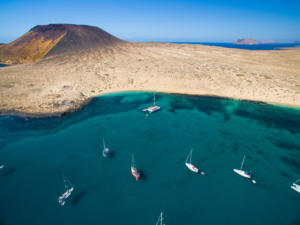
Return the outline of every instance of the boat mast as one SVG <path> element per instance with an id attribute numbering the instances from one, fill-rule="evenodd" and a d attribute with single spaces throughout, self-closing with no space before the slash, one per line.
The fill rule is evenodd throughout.
<path id="1" fill-rule="evenodd" d="M 157 222 L 156 225 L 163 225 L 163 212 L 161 212 Z"/>
<path id="2" fill-rule="evenodd" d="M 132 166 L 136 167 L 135 166 L 135 163 L 134 156 L 132 153 Z"/>
<path id="3" fill-rule="evenodd" d="M 63 174 L 63 176 L 62 174 L 63 178 L 65 190 L 67 190 L 73 187 L 72 183 L 69 181 L 67 177 Z"/>
<path id="4" fill-rule="evenodd" d="M 241 164 L 241 169 L 239 170 L 242 170 L 244 163 L 245 159 L 245 155 L 244 154 L 243 160 Z"/>
<path id="5" fill-rule="evenodd" d="M 156 105 L 155 93 L 153 94 L 154 106 Z"/>
<path id="6" fill-rule="evenodd" d="M 105 141 L 103 137 L 103 142 L 104 150 L 106 148 L 105 143 Z"/>
<path id="7" fill-rule="evenodd" d="M 300 180 L 300 179 L 299 179 L 295 181 L 294 184 L 297 184 Z"/>
<path id="8" fill-rule="evenodd" d="M 185 162 L 188 163 L 192 164 L 191 163 L 192 153 L 193 149 L 192 148 L 188 155 Z"/>

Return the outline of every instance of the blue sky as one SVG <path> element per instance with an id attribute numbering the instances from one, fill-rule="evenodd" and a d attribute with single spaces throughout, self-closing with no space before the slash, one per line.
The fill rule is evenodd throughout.
<path id="1" fill-rule="evenodd" d="M 30 0 L 0 0 L 0 42 L 10 42 L 25 33 L 34 26 L 39 24 L 62 23 L 84 24 L 97 26 L 122 39 L 137 41 L 193 41 L 216 42 L 232 42 L 238 38 L 253 38 L 259 40 L 271 39 L 280 42 L 288 42 L 300 39 L 300 1 L 266 0 L 225 0 L 209 1 L 177 0 L 167 1 L 159 0 L 137 1 L 124 1 L 118 0 L 114 1 L 88 0 L 82 1 L 46 0 L 42 1 Z"/>

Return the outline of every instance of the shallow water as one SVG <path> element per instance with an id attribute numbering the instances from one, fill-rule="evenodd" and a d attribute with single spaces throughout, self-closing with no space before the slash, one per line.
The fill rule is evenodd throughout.
<path id="1" fill-rule="evenodd" d="M 149 116 L 139 111 L 152 103 L 152 93 L 120 93 L 96 98 L 80 111 L 62 118 L 32 119 L 24 119 L 8 116 L 0 117 L 0 162 L 6 163 L 6 168 L 0 172 L 0 224 L 4 225 L 103 224 L 148 225 L 155 224 L 160 212 L 164 212 L 165 224 L 172 225 L 225 224 L 229 225 L 278 224 L 300 224 L 300 194 L 290 189 L 291 183 L 300 177 L 300 110 L 244 101 L 239 101 L 220 98 L 157 94 L 156 99 L 162 110 Z M 62 173 L 75 185 L 75 190 L 64 207 L 59 206 L 56 199 L 64 190 Z M 244 155 L 246 155 L 245 169 L 252 170 L 257 185 L 233 173 L 232 168 L 238 168 Z M 193 163 L 208 174 L 205 176 L 194 174 L 185 167 L 184 161 L 191 148 L 193 148 Z M 141 181 L 136 182 L 130 172 L 131 154 L 134 153 L 137 166 L 143 175 Z M 113 153 L 112 157 L 108 159 L 101 158 L 102 137 L 105 137 L 106 143 Z"/>

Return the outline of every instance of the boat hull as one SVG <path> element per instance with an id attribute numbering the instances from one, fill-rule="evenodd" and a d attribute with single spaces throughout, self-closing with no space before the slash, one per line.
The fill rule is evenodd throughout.
<path id="1" fill-rule="evenodd" d="M 300 185 L 294 184 L 292 184 L 291 187 L 292 189 L 299 193 L 300 193 Z"/>
<path id="2" fill-rule="evenodd" d="M 195 166 L 190 163 L 185 163 L 186 167 L 190 170 L 196 173 L 200 172 L 199 171 L 199 169 L 195 167 Z"/>
<path id="3" fill-rule="evenodd" d="M 242 176 L 249 179 L 251 178 L 251 174 L 250 173 L 243 170 L 235 169 L 233 169 L 233 171 L 241 176 Z"/>
<path id="4" fill-rule="evenodd" d="M 140 174 L 139 173 L 135 167 L 131 166 L 131 172 L 133 176 L 136 180 L 137 182 L 140 177 Z"/>
<path id="5" fill-rule="evenodd" d="M 151 106 L 141 111 L 146 112 L 152 113 L 157 111 L 161 109 L 161 107 L 157 106 Z"/>
<path id="6" fill-rule="evenodd" d="M 69 189 L 61 195 L 58 199 L 58 201 L 61 206 L 65 205 L 66 200 L 69 198 L 74 189 L 73 187 Z"/>
<path id="7" fill-rule="evenodd" d="M 102 155 L 105 159 L 107 157 L 109 153 L 109 149 L 107 148 L 105 148 L 102 153 Z"/>

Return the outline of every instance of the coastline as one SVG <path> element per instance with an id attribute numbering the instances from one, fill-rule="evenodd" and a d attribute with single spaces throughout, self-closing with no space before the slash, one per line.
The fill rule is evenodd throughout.
<path id="1" fill-rule="evenodd" d="M 6 112 L 4 111 L 0 111 L 0 117 L 7 116 L 13 116 L 26 119 L 37 119 L 41 118 L 62 117 L 67 116 L 73 113 L 75 113 L 81 110 L 93 101 L 93 99 L 104 96 L 116 94 L 120 95 L 128 93 L 142 92 L 143 93 L 160 93 L 174 95 L 178 95 L 188 97 L 205 97 L 222 99 L 227 100 L 234 100 L 244 102 L 248 102 L 256 104 L 272 105 L 276 107 L 280 107 L 289 108 L 293 110 L 300 110 L 300 105 L 294 106 L 296 105 L 281 104 L 256 100 L 246 99 L 241 99 L 228 97 L 224 96 L 214 95 L 210 95 L 206 94 L 206 95 L 192 93 L 172 92 L 166 92 L 150 90 L 124 90 L 122 91 L 106 91 L 101 94 L 87 99 L 82 102 L 75 107 L 70 108 L 64 111 L 58 112 L 33 113 L 28 112 L 16 111 L 11 110 Z"/>
<path id="2" fill-rule="evenodd" d="M 37 118 L 53 116 L 62 116 L 81 109 L 95 97 L 107 94 L 121 92 L 143 91 L 217 97 L 259 102 L 287 107 L 300 108 L 300 48 L 277 51 L 253 51 L 198 45 L 159 43 L 122 43 L 121 45 L 109 46 L 104 49 L 74 54 L 48 57 L 34 63 L 20 64 L 0 68 L 0 109 L 1 115 L 15 115 L 28 118 Z"/>

